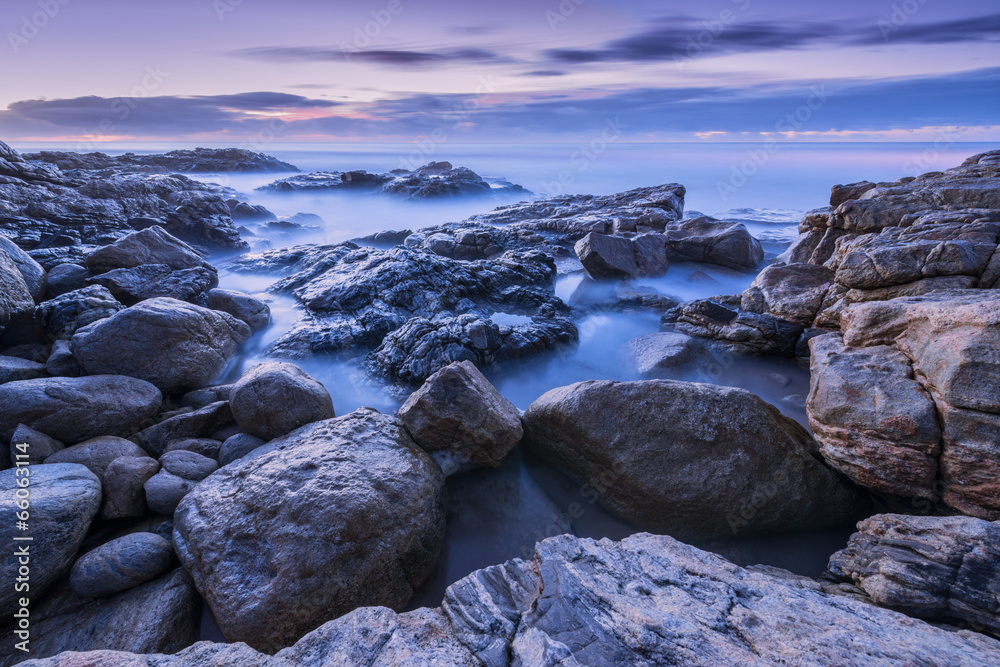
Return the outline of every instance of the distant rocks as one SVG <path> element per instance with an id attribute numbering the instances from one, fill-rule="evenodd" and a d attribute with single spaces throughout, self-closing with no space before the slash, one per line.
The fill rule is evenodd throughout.
<path id="1" fill-rule="evenodd" d="M 384 174 L 373 174 L 363 171 L 331 172 L 319 172 L 290 177 L 258 188 L 258 190 L 277 192 L 298 192 L 333 191 L 377 193 L 395 195 L 410 199 L 421 199 L 466 196 L 531 195 L 528 190 L 502 179 L 485 179 L 468 168 L 454 166 L 448 162 L 433 162 L 413 171 L 399 170 Z"/>
<path id="2" fill-rule="evenodd" d="M 118 156 L 109 156 L 103 153 L 93 153 L 85 154 L 66 152 L 43 151 L 39 153 L 23 155 L 26 160 L 51 164 L 63 171 L 122 171 L 152 173 L 244 173 L 295 172 L 299 171 L 296 167 L 264 154 L 237 148 L 211 149 L 207 148 L 196 148 L 192 150 L 176 150 L 161 154 L 142 154 L 128 153 Z"/>

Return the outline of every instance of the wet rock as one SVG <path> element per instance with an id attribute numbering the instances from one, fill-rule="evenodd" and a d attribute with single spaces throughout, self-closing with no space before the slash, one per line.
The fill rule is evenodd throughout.
<path id="1" fill-rule="evenodd" d="M 412 441 L 399 421 L 365 408 L 342 418 L 311 424 L 269 444 L 265 452 L 220 469 L 184 498 L 175 514 L 174 542 L 183 564 L 189 569 L 227 638 L 270 651 L 289 645 L 330 618 L 367 604 L 401 608 L 431 572 L 444 535 L 443 477 L 436 463 Z"/>
<path id="2" fill-rule="evenodd" d="M 147 503 L 143 485 L 161 469 L 157 460 L 147 456 L 136 457 L 124 456 L 113 460 L 104 471 L 103 480 L 104 501 L 101 512 L 101 518 L 109 520 L 143 517 L 147 510 Z"/>
<path id="3" fill-rule="evenodd" d="M 940 517 L 881 514 L 860 522 L 846 549 L 831 556 L 828 576 L 858 585 L 877 604 L 920 618 L 957 625 L 996 636 L 1000 633 L 1000 605 L 996 593 L 1000 588 L 1000 528 L 997 524 L 970 517 Z"/>
<path id="4" fill-rule="evenodd" d="M 498 392 L 471 362 L 465 361 L 451 364 L 432 375 L 423 386 L 411 395 L 399 410 L 398 415 L 417 444 L 430 453 L 438 461 L 446 475 L 478 467 L 497 467 L 521 439 L 523 432 L 519 411 Z"/>
<path id="5" fill-rule="evenodd" d="M 707 216 L 679 221 L 668 225 L 664 232 L 666 255 L 670 261 L 689 261 L 710 263 L 741 271 L 752 271 L 764 260 L 764 252 L 759 241 L 751 236 L 745 226 L 739 223 L 723 222 Z"/>
<path id="6" fill-rule="evenodd" d="M 30 535 L 30 588 L 32 600 L 37 600 L 61 577 L 69 570 L 73 559 L 98 511 L 101 500 L 101 485 L 96 476 L 85 467 L 77 464 L 47 464 L 30 468 L 30 533 L 17 529 L 17 512 L 22 511 L 17 505 L 15 493 L 22 486 L 16 481 L 24 476 L 15 469 L 0 471 L 0 517 L 4 521 L 0 526 L 0 539 L 13 550 L 18 543 L 13 540 L 15 536 Z M 5 581 L 11 584 L 0 590 L 0 609 L 7 620 L 19 606 L 17 602 L 25 591 L 17 592 L 13 584 L 18 575 L 18 558 L 9 556 L 0 561 L 0 573 Z"/>
<path id="7" fill-rule="evenodd" d="M 83 266 L 72 263 L 60 263 L 50 269 L 47 276 L 47 285 L 46 296 L 51 299 L 66 293 L 81 289 L 87 286 L 87 279 L 93 275 Z"/>
<path id="8" fill-rule="evenodd" d="M 804 428 L 746 390 L 666 380 L 638 382 L 586 382 L 552 390 L 533 403 L 524 415 L 525 446 L 548 462 L 569 473 L 598 492 L 601 504 L 620 518 L 640 528 L 668 533 L 686 539 L 709 539 L 721 536 L 839 525 L 855 519 L 867 508 L 867 496 L 849 485 L 811 455 L 818 447 Z"/>
<path id="9" fill-rule="evenodd" d="M 0 234 L 0 253 L 4 253 L 13 263 L 21 275 L 29 293 L 36 302 L 42 300 L 47 288 L 47 278 L 45 269 L 29 255 L 4 235 Z"/>
<path id="10" fill-rule="evenodd" d="M 209 308 L 225 312 L 243 321 L 255 332 L 266 328 L 270 323 L 271 314 L 269 306 L 261 300 L 244 293 L 232 290 L 213 289 L 208 292 L 207 303 Z"/>
<path id="11" fill-rule="evenodd" d="M 39 464 L 44 462 L 47 458 L 64 449 L 65 445 L 61 442 L 23 424 L 19 424 L 10 439 L 10 461 L 26 461 L 30 464 Z"/>
<path id="12" fill-rule="evenodd" d="M 46 377 L 48 375 L 45 365 L 40 363 L 16 357 L 0 355 L 0 384 L 16 381 L 37 379 Z"/>
<path id="13" fill-rule="evenodd" d="M 629 346 L 635 358 L 639 375 L 648 376 L 691 362 L 703 352 L 702 346 L 696 339 L 683 334 L 668 332 L 651 334 L 633 339 L 629 342 Z"/>
<path id="14" fill-rule="evenodd" d="M 101 436 L 66 448 L 55 453 L 47 459 L 45 463 L 77 463 L 86 467 L 103 481 L 106 470 L 115 459 L 122 457 L 145 457 L 147 453 L 134 443 L 122 438 L 111 436 Z"/>
<path id="15" fill-rule="evenodd" d="M 669 266 L 662 236 L 654 235 L 645 235 L 632 239 L 594 233 L 590 233 L 578 242 L 575 247 L 576 254 L 591 278 L 598 279 L 615 279 L 626 280 L 643 277 L 655 277 L 665 274 Z"/>
<path id="16" fill-rule="evenodd" d="M 172 270 L 180 270 L 200 268 L 213 269 L 192 247 L 176 238 L 160 227 L 154 226 L 130 234 L 112 244 L 103 247 L 90 254 L 86 260 L 87 267 L 93 274 L 101 274 L 115 270 L 135 268 L 146 265 L 163 265 Z"/>
<path id="17" fill-rule="evenodd" d="M 235 420 L 243 432 L 268 440 L 279 437 L 307 424 L 333 418 L 335 414 L 332 399 L 324 386 L 295 365 L 279 362 L 269 362 L 250 368 L 233 386 L 230 403 Z"/>
<path id="18" fill-rule="evenodd" d="M 35 320 L 37 325 L 51 340 L 70 339 L 77 330 L 95 322 L 106 319 L 125 308 L 105 286 L 93 285 L 66 293 L 41 303 L 35 310 Z"/>
<path id="19" fill-rule="evenodd" d="M 128 269 L 118 269 L 107 272 L 89 279 L 87 283 L 101 285 L 108 289 L 115 298 L 125 305 L 133 305 L 144 300 L 161 297 L 166 297 L 189 302 L 201 302 L 206 292 L 218 285 L 218 275 L 212 270 L 200 267 L 180 270 L 173 270 L 165 265 L 148 264 Z"/>
<path id="20" fill-rule="evenodd" d="M 218 469 L 219 465 L 216 461 L 195 452 L 184 450 L 175 450 L 164 453 L 159 460 L 163 470 L 182 478 L 193 481 L 200 481 Z"/>
<path id="21" fill-rule="evenodd" d="M 259 448 L 265 445 L 266 441 L 260 438 L 244 433 L 239 433 L 227 439 L 223 444 L 219 452 L 218 459 L 221 466 L 225 466 Z"/>
<path id="22" fill-rule="evenodd" d="M 560 317 L 532 318 L 529 323 L 511 326 L 498 324 L 492 320 L 467 314 L 458 317 L 415 318 L 386 336 L 380 347 L 367 357 L 365 364 L 370 373 L 410 386 L 419 385 L 439 370 L 455 362 L 470 361 L 479 368 L 488 369 L 511 365 L 539 355 L 544 352 L 575 344 L 580 336 L 573 322 Z"/>
<path id="23" fill-rule="evenodd" d="M 106 597 L 120 593 L 152 580 L 170 571 L 177 561 L 171 544 L 168 540 L 151 533 L 139 532 L 112 540 L 83 555 L 73 566 L 69 580 L 73 592 L 80 596 L 95 598 Z"/>
<path id="24" fill-rule="evenodd" d="M 94 437 L 104 435 L 131 436 L 146 419 L 154 415 L 162 400 L 161 392 L 150 383 L 127 377 L 108 375 L 74 378 L 49 378 L 8 383 L 0 386 L 0 404 L 5 408 L 0 413 L 0 440 L 8 441 L 19 424 L 26 425 L 67 444 L 75 444 Z"/>
<path id="25" fill-rule="evenodd" d="M 147 380 L 164 391 L 170 393 L 206 385 L 221 372 L 239 345 L 249 337 L 250 331 L 246 324 L 229 315 L 172 299 L 154 298 L 143 302 L 78 331 L 71 340 L 73 352 L 84 369 L 91 374 L 113 373 Z"/>
<path id="26" fill-rule="evenodd" d="M 195 410 L 171 416 L 141 431 L 134 436 L 134 441 L 153 456 L 158 457 L 164 453 L 168 444 L 177 440 L 189 438 L 204 438 L 233 423 L 234 419 L 229 403 L 224 401 L 220 401 Z"/>

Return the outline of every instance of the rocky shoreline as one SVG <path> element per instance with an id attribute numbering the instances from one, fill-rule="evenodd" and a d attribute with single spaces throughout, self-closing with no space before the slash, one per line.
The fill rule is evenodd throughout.
<path id="1" fill-rule="evenodd" d="M 974 665 L 1000 663 L 1000 408 L 1000 151 L 974 156 L 956 169 L 892 183 L 836 185 L 829 206 L 806 214 L 797 242 L 768 265 L 760 243 L 739 223 L 684 215 L 684 186 L 670 184 L 605 196 L 565 196 L 507 205 L 466 220 L 418 230 L 392 230 L 347 243 L 250 250 L 236 223 L 274 217 L 235 193 L 173 172 L 295 170 L 267 156 L 201 149 L 162 156 L 21 155 L 0 142 L 0 539 L 14 546 L 20 512 L 29 511 L 31 606 L 11 587 L 0 593 L 5 622 L 27 607 L 31 652 L 17 650 L 17 623 L 5 627 L 0 665 L 604 665 L 717 664 Z M 442 556 L 449 511 L 448 481 L 475 469 L 488 476 L 518 449 L 569 475 L 634 535 L 617 541 L 561 535 L 536 542 L 532 554 L 473 572 L 451 584 L 437 607 L 405 611 Z M 662 317 L 662 331 L 629 343 L 643 381 L 584 381 L 547 391 L 522 414 L 483 374 L 540 360 L 578 343 L 585 313 L 640 311 Z M 712 354 L 792 359 L 810 367 L 807 429 L 749 391 L 668 378 Z M 856 525 L 856 531 L 818 579 L 764 565 L 742 567 L 685 543 Z M 271 325 L 267 301 L 219 286 L 219 270 L 273 276 L 272 293 L 295 299 L 302 319 L 267 347 L 269 359 L 224 385 L 217 382 L 250 340 Z M 328 389 L 291 361 L 346 359 L 403 402 L 395 415 L 364 408 L 339 416 Z M 632 283 L 664 275 L 677 262 L 698 262 L 757 276 L 744 293 L 686 302 Z M 464 194 L 472 176 L 449 164 L 364 185 L 373 190 L 416 177 L 398 195 Z M 292 177 L 287 187 L 345 187 L 339 175 Z M 203 609 L 209 610 L 228 643 L 199 641 Z M 557 278 L 584 275 L 572 299 L 555 296 Z M 30 503 L 18 506 L 20 479 L 29 479 Z M 18 564 L 0 561 L 5 581 L 16 580 Z"/>

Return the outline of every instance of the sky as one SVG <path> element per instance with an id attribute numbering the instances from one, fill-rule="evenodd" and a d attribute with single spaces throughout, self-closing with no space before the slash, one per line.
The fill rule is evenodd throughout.
<path id="1" fill-rule="evenodd" d="M 711 0 L 700 2 L 637 0 L 326 0 L 4 0 L 0 9 L 0 139 L 16 143 L 200 142 L 252 146 L 266 141 L 297 142 L 561 142 L 608 136 L 634 142 L 799 140 L 828 141 L 1000 141 L 1000 4 L 993 0 L 844 0 L 817 3 L 794 0 Z"/>

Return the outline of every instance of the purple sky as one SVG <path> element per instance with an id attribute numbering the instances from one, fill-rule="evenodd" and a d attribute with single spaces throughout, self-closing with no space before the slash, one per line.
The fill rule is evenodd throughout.
<path id="1" fill-rule="evenodd" d="M 446 136 L 449 141 L 567 141 L 596 136 L 612 123 L 631 141 L 759 141 L 762 135 L 809 140 L 933 140 L 944 133 L 952 140 L 1000 140 L 1000 5 L 994 0 L 841 0 L 825 3 L 753 0 L 678 2 L 642 0 L 505 0 L 501 3 L 446 0 L 355 0 L 351 2 L 299 0 L 5 0 L 0 7 L 2 86 L 0 90 L 0 139 L 17 142 L 145 141 L 251 143 L 261 136 L 286 142 L 327 140 L 408 141 Z"/>

